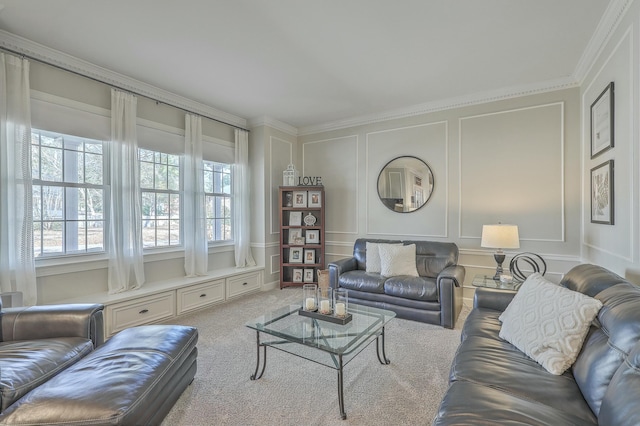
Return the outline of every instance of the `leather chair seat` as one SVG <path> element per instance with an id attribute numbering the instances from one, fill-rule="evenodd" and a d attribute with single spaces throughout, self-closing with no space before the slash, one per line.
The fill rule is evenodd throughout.
<path id="1" fill-rule="evenodd" d="M 385 291 L 384 286 L 386 278 L 383 277 L 379 274 L 368 273 L 363 270 L 354 270 L 346 272 L 340 276 L 339 281 L 340 287 L 350 290 L 354 290 L 358 291 L 383 294 Z"/>
<path id="2" fill-rule="evenodd" d="M 92 340 L 78 337 L 69 337 L 67 338 L 41 339 L 37 340 L 0 342 L 0 380 L 1 412 L 12 404 L 33 389 L 38 387 L 83 358 L 93 350 Z"/>

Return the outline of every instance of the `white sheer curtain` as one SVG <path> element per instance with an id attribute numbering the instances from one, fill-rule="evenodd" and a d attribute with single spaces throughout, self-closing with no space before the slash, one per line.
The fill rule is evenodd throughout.
<path id="1" fill-rule="evenodd" d="M 139 182 L 139 170 L 136 129 L 137 98 L 131 94 L 112 89 L 111 94 L 112 109 L 111 114 L 111 132 L 110 157 L 111 161 L 110 236 L 110 250 L 108 274 L 109 293 L 117 293 L 142 287 L 145 279 L 144 274 L 142 230 L 141 197 Z"/>
<path id="2" fill-rule="evenodd" d="M 201 117 L 190 114 L 185 114 L 185 149 L 184 178 L 183 221 L 185 252 L 185 272 L 187 276 L 206 275 L 208 267 L 208 247 L 206 233 L 206 218 L 205 211 L 202 142 Z"/>
<path id="3" fill-rule="evenodd" d="M 236 267 L 255 266 L 256 264 L 251 252 L 250 243 L 250 189 L 248 155 L 248 132 L 240 129 L 235 129 L 235 162 L 233 168 L 233 184 L 234 200 L 233 208 L 235 239 L 235 259 Z"/>
<path id="4" fill-rule="evenodd" d="M 35 266 L 33 252 L 32 184 L 31 169 L 31 131 L 30 108 L 29 62 L 11 55 L 0 54 L 0 234 L 0 291 L 5 292 L 18 291 L 22 292 L 25 305 L 35 305 L 37 301 L 37 292 Z"/>

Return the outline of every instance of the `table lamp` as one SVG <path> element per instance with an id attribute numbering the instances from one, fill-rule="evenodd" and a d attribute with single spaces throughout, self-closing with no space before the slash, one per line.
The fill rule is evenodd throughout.
<path id="1" fill-rule="evenodd" d="M 517 225 L 501 224 L 495 224 L 493 225 L 483 225 L 481 243 L 481 247 L 492 248 L 498 249 L 494 254 L 494 258 L 497 264 L 496 272 L 493 278 L 495 280 L 499 280 L 500 276 L 503 272 L 502 264 L 505 258 L 505 255 L 502 249 L 519 248 L 519 235 Z"/>

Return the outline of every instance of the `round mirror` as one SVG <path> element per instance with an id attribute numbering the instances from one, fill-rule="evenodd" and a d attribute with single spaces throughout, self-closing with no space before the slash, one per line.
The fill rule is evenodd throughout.
<path id="1" fill-rule="evenodd" d="M 426 163 L 418 158 L 411 156 L 403 156 L 394 159 L 387 163 L 382 169 L 379 175 L 377 186 L 379 198 L 386 207 L 393 211 L 397 212 L 406 213 L 414 211 L 422 207 L 429 199 L 433 191 L 434 185 L 434 179 L 432 171 Z"/>

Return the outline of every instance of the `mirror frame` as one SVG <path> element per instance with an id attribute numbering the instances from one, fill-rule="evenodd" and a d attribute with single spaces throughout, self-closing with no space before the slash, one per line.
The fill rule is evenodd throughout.
<path id="1" fill-rule="evenodd" d="M 433 172 L 427 163 L 421 159 L 417 157 L 409 155 L 402 155 L 404 156 L 399 156 L 392 159 L 383 166 L 379 173 L 377 181 L 377 193 L 380 200 L 383 205 L 390 210 L 397 213 L 412 213 L 419 210 L 427 204 L 433 193 L 435 188 L 435 178 Z M 381 180 L 386 169 L 395 161 L 399 160 L 402 159 L 413 159 L 420 163 L 419 168 L 425 168 L 427 173 L 431 176 L 432 185 L 429 192 L 421 205 L 411 210 L 397 210 L 393 207 L 389 205 L 383 200 L 390 200 L 393 198 L 382 197 L 380 190 L 381 184 Z M 422 181 L 429 182 L 428 176 L 423 176 Z"/>

